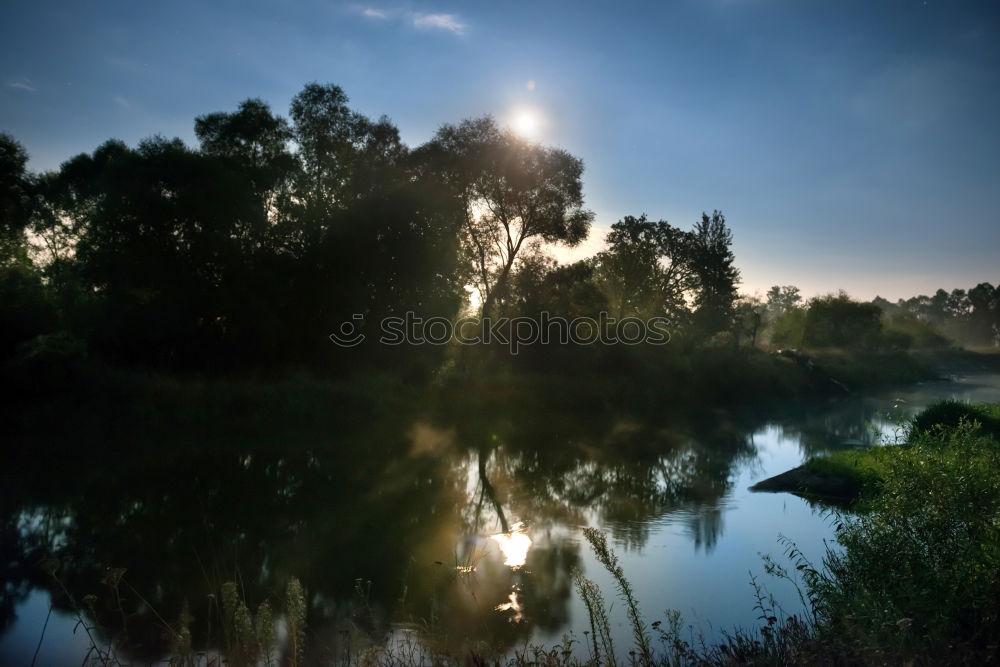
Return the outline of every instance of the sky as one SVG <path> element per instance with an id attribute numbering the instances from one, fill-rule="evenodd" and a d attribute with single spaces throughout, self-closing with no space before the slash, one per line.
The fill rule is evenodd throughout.
<path id="1" fill-rule="evenodd" d="M 25 145 L 34 171 L 54 170 L 65 160 L 115 137 L 132 144 L 154 134 L 177 136 L 194 146 L 193 119 L 205 113 L 234 110 L 241 100 L 258 96 L 284 115 L 294 95 L 309 81 L 340 84 L 362 114 L 391 117 L 410 147 L 426 142 L 440 125 L 489 114 L 508 124 L 529 113 L 535 122 L 533 140 L 563 148 L 584 160 L 585 201 L 597 216 L 591 238 L 577 249 L 556 253 L 565 262 L 597 251 L 609 226 L 625 215 L 645 214 L 688 229 L 703 211 L 722 210 L 734 234 L 734 249 L 746 293 L 764 292 L 772 284 L 797 284 L 806 296 L 844 289 L 857 298 L 898 298 L 1000 279 L 1000 4 L 989 0 L 665 0 L 647 3 L 575 0 L 338 3 L 330 0 L 102 1 L 0 0 L 0 128 Z"/>

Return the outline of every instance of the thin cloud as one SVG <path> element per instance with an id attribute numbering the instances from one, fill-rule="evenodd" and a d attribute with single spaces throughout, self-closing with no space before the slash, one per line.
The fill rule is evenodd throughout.
<path id="1" fill-rule="evenodd" d="M 386 12 L 382 10 L 373 8 L 362 8 L 362 14 L 366 17 L 371 19 L 384 20 L 387 18 Z"/>
<path id="2" fill-rule="evenodd" d="M 467 26 L 459 21 L 457 16 L 453 14 L 423 14 L 417 13 L 412 15 L 413 26 L 419 29 L 437 29 L 446 30 L 458 34 L 463 34 Z"/>
<path id="3" fill-rule="evenodd" d="M 26 92 L 31 93 L 37 92 L 37 88 L 32 85 L 29 80 L 25 79 L 22 81 L 8 82 L 7 87 L 18 90 L 22 90 Z"/>
<path id="4" fill-rule="evenodd" d="M 140 69 L 140 64 L 133 59 L 128 57 L 109 56 L 105 58 L 105 62 L 109 65 L 122 71 L 135 72 Z"/>
<path id="5" fill-rule="evenodd" d="M 131 109 L 131 104 L 128 100 L 121 96 L 114 96 L 113 99 L 114 102 L 124 109 Z"/>

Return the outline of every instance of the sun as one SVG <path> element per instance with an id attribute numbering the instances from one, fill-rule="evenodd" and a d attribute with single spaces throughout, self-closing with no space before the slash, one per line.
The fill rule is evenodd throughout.
<path id="1" fill-rule="evenodd" d="M 511 124 L 512 129 L 521 136 L 528 139 L 536 139 L 540 128 L 539 115 L 533 111 L 526 109 L 515 111 Z"/>

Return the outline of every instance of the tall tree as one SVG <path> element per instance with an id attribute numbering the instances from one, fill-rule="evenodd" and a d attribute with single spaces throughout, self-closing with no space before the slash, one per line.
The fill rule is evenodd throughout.
<path id="1" fill-rule="evenodd" d="M 290 113 L 293 123 L 292 132 L 303 166 L 303 175 L 298 190 L 300 199 L 309 207 L 325 213 L 347 205 L 350 200 L 363 194 L 368 188 L 372 170 L 397 163 L 406 156 L 406 149 L 400 140 L 398 130 L 386 117 L 373 121 L 348 107 L 349 98 L 338 85 L 310 83 L 292 100 Z"/>
<path id="2" fill-rule="evenodd" d="M 983 282 L 968 291 L 968 299 L 971 306 L 969 321 L 974 339 L 979 345 L 997 345 L 1000 338 L 1000 286 L 996 287 L 987 282 Z"/>
<path id="3" fill-rule="evenodd" d="M 697 285 L 695 298 L 696 312 L 696 321 L 705 333 L 714 333 L 727 328 L 731 319 L 740 277 L 732 250 L 732 232 L 727 226 L 723 214 L 716 210 L 711 216 L 703 214 L 702 219 L 696 223 L 693 232 L 690 256 L 691 266 Z"/>
<path id="4" fill-rule="evenodd" d="M 627 216 L 613 225 L 606 239 L 608 250 L 600 253 L 595 258 L 597 278 L 618 318 L 630 316 L 648 317 L 665 315 L 676 317 L 687 311 L 686 298 L 688 290 L 692 287 L 691 254 L 693 239 L 691 233 L 675 228 L 665 221 L 650 221 L 643 215 L 639 217 Z"/>
<path id="5" fill-rule="evenodd" d="M 0 360 L 9 355 L 17 345 L 45 331 L 52 326 L 52 314 L 39 272 L 30 260 L 25 230 L 36 207 L 36 180 L 26 169 L 28 157 L 22 146 L 7 134 L 0 134 Z"/>
<path id="6" fill-rule="evenodd" d="M 781 286 L 775 285 L 769 289 L 766 296 L 768 309 L 772 318 L 780 316 L 789 310 L 799 305 L 801 301 L 800 291 L 798 287 L 791 285 Z"/>
<path id="7" fill-rule="evenodd" d="M 583 162 L 563 150 L 548 148 L 528 142 L 507 129 L 501 129 L 491 117 L 442 126 L 433 139 L 418 152 L 423 171 L 435 174 L 439 183 L 457 198 L 464 212 L 462 243 L 472 269 L 471 280 L 480 293 L 482 315 L 490 315 L 495 303 L 503 299 L 510 275 L 520 252 L 533 240 L 574 246 L 586 238 L 593 216 L 583 205 L 582 184 Z"/>
<path id="8" fill-rule="evenodd" d="M 23 261 L 26 257 L 26 246 L 23 233 L 30 219 L 33 207 L 34 188 L 26 169 L 28 157 L 23 147 L 7 134 L 0 133 L 0 264 L 16 261 Z"/>
<path id="9" fill-rule="evenodd" d="M 217 112 L 198 117 L 195 121 L 195 133 L 200 142 L 202 153 L 231 160 L 249 176 L 254 191 L 260 201 L 262 219 L 275 223 L 278 212 L 287 204 L 288 188 L 298 166 L 297 160 L 289 150 L 288 144 L 292 137 L 291 129 L 285 119 L 273 114 L 268 105 L 259 99 L 248 99 L 239 104 L 238 111 L 231 113 Z"/>
<path id="10" fill-rule="evenodd" d="M 768 305 L 758 297 L 750 295 L 744 295 L 737 300 L 734 306 L 734 325 L 733 330 L 736 346 L 739 347 L 742 340 L 746 340 L 751 348 L 756 346 L 759 334 L 767 322 Z"/>

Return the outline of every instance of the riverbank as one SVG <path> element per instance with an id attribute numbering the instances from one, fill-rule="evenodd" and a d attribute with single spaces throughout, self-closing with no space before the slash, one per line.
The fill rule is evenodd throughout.
<path id="1" fill-rule="evenodd" d="M 896 445 L 868 447 L 835 452 L 812 458 L 800 466 L 759 482 L 751 487 L 751 491 L 780 493 L 785 492 L 836 504 L 854 502 L 863 496 L 879 493 L 892 470 L 892 465 L 899 457 L 912 456 L 913 443 L 936 432 L 957 429 L 963 424 L 977 423 L 981 433 L 987 437 L 1000 438 L 1000 405 L 971 404 L 948 400 L 940 402 L 923 411 L 910 424 L 908 441 Z"/>
<path id="2" fill-rule="evenodd" d="M 1000 355 L 984 355 L 954 350 L 935 354 L 820 351 L 783 354 L 723 347 L 653 354 L 630 351 L 592 355 L 585 348 L 572 357 L 563 352 L 543 363 L 519 359 L 490 357 L 467 363 L 447 363 L 435 371 L 407 377 L 374 368 L 361 368 L 347 375 L 330 376 L 309 371 L 233 375 L 175 374 L 116 367 L 57 348 L 37 356 L 12 362 L 0 369 L 3 426 L 7 430 L 46 430 L 60 423 L 76 431 L 87 424 L 169 421 L 215 430 L 255 430 L 267 425 L 306 424 L 347 415 L 361 420 L 424 396 L 427 401 L 500 404 L 543 403 L 547 409 L 611 409 L 710 413 L 714 409 L 752 410 L 793 401 L 843 397 L 883 387 L 947 377 L 952 367 L 1000 367 Z"/>
<path id="3" fill-rule="evenodd" d="M 801 467 L 800 479 L 822 479 L 857 490 L 851 513 L 838 513 L 837 546 L 822 554 L 804 554 L 791 540 L 785 539 L 787 565 L 765 558 L 768 571 L 782 579 L 798 582 L 806 610 L 803 616 L 784 617 L 754 581 L 762 623 L 756 630 L 736 630 L 719 646 L 706 646 L 681 639 L 677 622 L 665 635 L 664 656 L 640 659 L 640 664 L 675 665 L 952 665 L 995 664 L 1000 655 L 1000 523 L 1000 404 L 966 404 L 945 400 L 926 409 L 911 422 L 906 444 L 843 452 L 818 458 Z"/>

